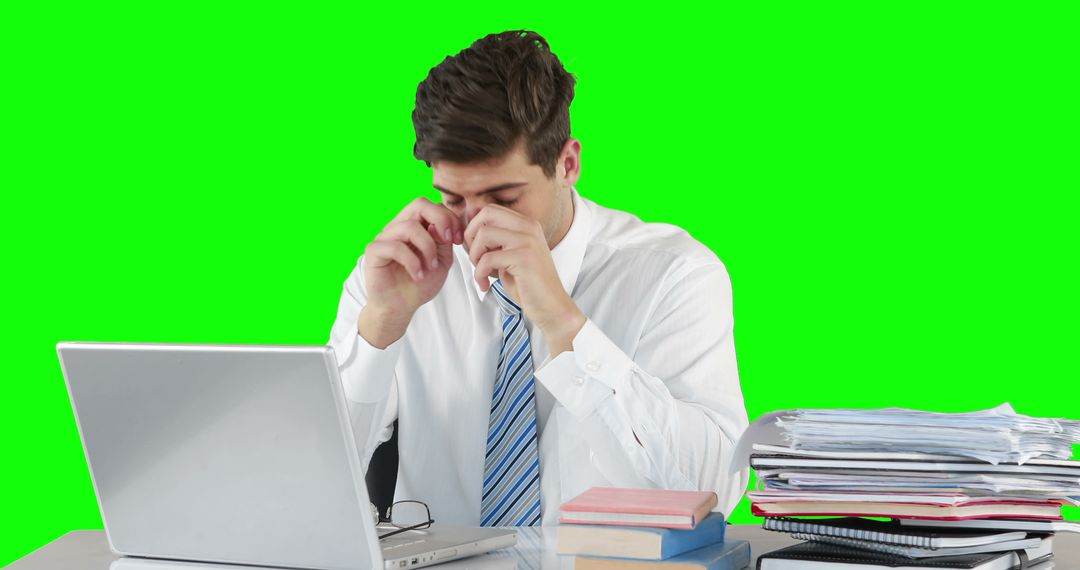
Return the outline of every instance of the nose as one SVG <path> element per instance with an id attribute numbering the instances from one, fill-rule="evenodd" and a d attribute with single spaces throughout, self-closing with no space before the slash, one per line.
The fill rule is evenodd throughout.
<path id="1" fill-rule="evenodd" d="M 481 202 L 477 201 L 475 202 L 466 204 L 465 215 L 465 221 L 466 227 L 470 221 L 478 214 L 485 204 Z"/>

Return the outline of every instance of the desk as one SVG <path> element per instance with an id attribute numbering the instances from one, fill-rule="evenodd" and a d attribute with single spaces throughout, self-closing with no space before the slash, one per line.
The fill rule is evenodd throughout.
<path id="1" fill-rule="evenodd" d="M 237 570 L 249 567 L 172 563 L 118 557 L 111 552 L 103 530 L 81 530 L 69 532 L 8 566 L 6 570 L 201 570 L 218 569 Z M 572 557 L 560 557 L 555 554 L 555 527 L 524 527 L 519 529 L 518 546 L 477 557 L 448 563 L 434 567 L 441 570 L 492 569 L 542 570 L 572 568 Z M 755 525 L 730 525 L 727 532 L 727 537 L 750 540 L 753 558 L 751 568 L 758 555 L 798 542 L 783 534 L 766 531 Z M 1061 533 L 1054 537 L 1055 569 L 1080 568 L 1080 534 Z"/>

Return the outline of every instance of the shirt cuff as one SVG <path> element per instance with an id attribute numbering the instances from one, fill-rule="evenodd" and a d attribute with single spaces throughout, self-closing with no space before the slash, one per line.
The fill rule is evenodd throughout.
<path id="1" fill-rule="evenodd" d="M 535 372 L 535 376 L 552 394 L 565 407 L 577 418 L 582 418 L 593 412 L 603 401 L 625 386 L 634 365 L 632 360 L 599 329 L 593 321 L 587 319 L 585 324 L 572 341 L 573 351 L 566 351 L 550 359 Z"/>
<path id="2" fill-rule="evenodd" d="M 339 363 L 339 373 L 341 378 L 343 391 L 348 400 L 360 403 L 372 403 L 381 401 L 388 396 L 395 374 L 396 364 L 401 354 L 404 336 L 384 349 L 375 348 L 358 334 L 353 334 L 345 347 L 344 361 Z"/>

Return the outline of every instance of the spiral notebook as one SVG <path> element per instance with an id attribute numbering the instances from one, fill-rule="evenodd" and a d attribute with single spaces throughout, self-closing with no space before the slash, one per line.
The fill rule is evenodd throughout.
<path id="1" fill-rule="evenodd" d="M 800 540 L 808 540 L 906 557 L 919 559 L 946 556 L 953 556 L 997 552 L 1013 551 L 1040 547 L 1044 540 L 1051 539 L 1033 535 L 1028 538 L 992 544 L 962 547 L 951 547 L 932 549 L 887 544 L 871 541 L 829 536 L 798 533 L 792 533 L 791 537 Z"/>
<path id="2" fill-rule="evenodd" d="M 806 542 L 760 555 L 756 570 L 867 570 L 875 568 L 894 570 L 948 569 L 981 570 L 1018 570 L 1052 559 L 1051 541 L 1047 538 L 1039 547 L 1014 551 L 916 559 L 815 542 Z"/>
<path id="3" fill-rule="evenodd" d="M 801 519 L 781 517 L 765 518 L 763 528 L 770 531 L 828 536 L 927 549 L 970 547 L 996 544 L 1025 539 L 1028 534 L 1023 531 L 1002 532 L 998 531 L 976 531 L 969 529 L 919 529 L 901 526 L 897 521 L 880 521 L 854 517 L 826 519 Z"/>

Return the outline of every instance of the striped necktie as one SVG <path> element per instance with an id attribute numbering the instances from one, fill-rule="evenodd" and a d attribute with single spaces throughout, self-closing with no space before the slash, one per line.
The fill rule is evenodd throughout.
<path id="1" fill-rule="evenodd" d="M 533 367 L 529 338 L 521 308 L 508 297 L 501 283 L 497 279 L 491 289 L 505 316 L 502 322 L 502 343 L 498 361 L 489 420 L 481 510 L 481 526 L 535 526 L 541 521 L 540 490 L 540 478 Z"/>

